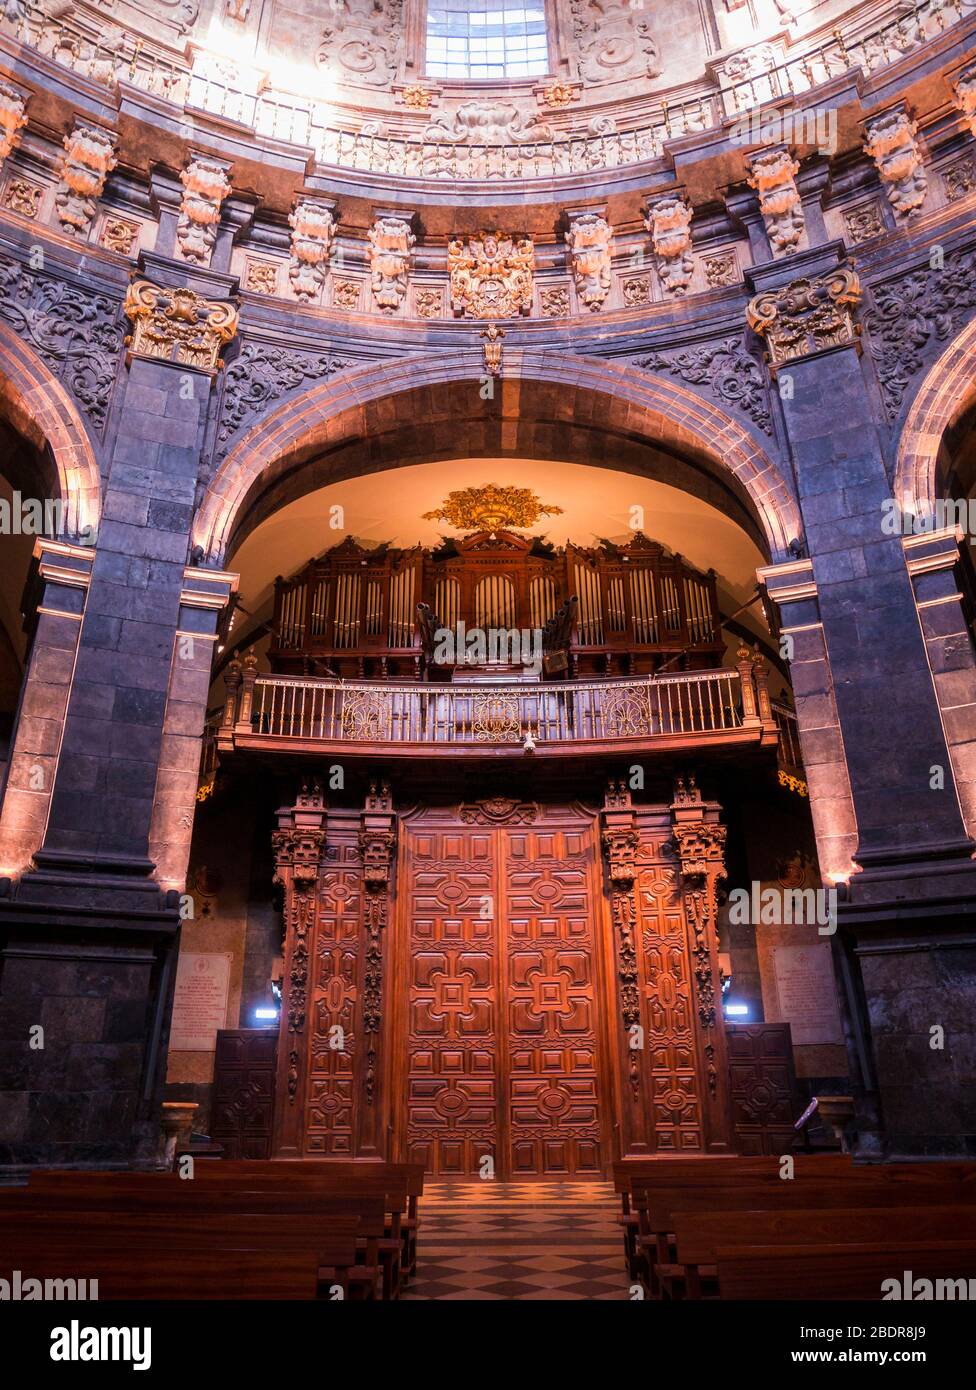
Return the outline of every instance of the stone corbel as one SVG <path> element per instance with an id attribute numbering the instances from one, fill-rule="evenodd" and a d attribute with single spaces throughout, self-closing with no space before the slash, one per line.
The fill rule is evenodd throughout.
<path id="1" fill-rule="evenodd" d="M 381 312 L 388 315 L 397 313 L 404 303 L 407 294 L 412 252 L 417 240 L 414 228 L 417 214 L 384 208 L 374 208 L 374 221 L 368 232 L 372 299 Z"/>
<path id="2" fill-rule="evenodd" d="M 717 804 L 704 802 L 693 777 L 677 779 L 671 808 L 673 832 L 683 879 L 683 895 L 689 928 L 696 1007 L 703 1040 L 704 1058 L 709 1095 L 714 1099 L 719 1095 L 720 1068 L 724 1066 L 724 1048 L 721 1029 L 721 988 L 718 975 L 717 950 L 717 894 L 719 882 L 725 877 L 724 849 L 727 831 L 719 822 Z"/>
<path id="3" fill-rule="evenodd" d="M 6 159 L 20 138 L 20 133 L 27 123 L 26 109 L 29 97 L 27 92 L 5 79 L 0 79 L 0 162 Z"/>
<path id="4" fill-rule="evenodd" d="M 304 783 L 295 804 L 278 812 L 278 826 L 272 836 L 275 865 L 275 883 L 285 888 L 285 994 L 282 1000 L 281 1040 L 287 1047 L 287 1093 L 289 1107 L 295 1104 L 301 1077 L 302 1045 L 306 1026 L 310 933 L 313 922 L 320 864 L 324 847 L 326 807 L 320 783 Z"/>
<path id="5" fill-rule="evenodd" d="M 679 296 L 685 295 L 689 289 L 694 271 L 694 259 L 692 253 L 691 226 L 693 211 L 683 194 L 678 190 L 648 202 L 645 212 L 645 226 L 651 237 L 658 276 L 664 293 Z"/>
<path id="6" fill-rule="evenodd" d="M 953 89 L 955 104 L 963 116 L 972 134 L 976 137 L 976 63 L 972 63 L 963 70 L 953 84 Z"/>
<path id="7" fill-rule="evenodd" d="M 580 302 L 592 311 L 598 311 L 606 300 L 611 284 L 612 242 L 613 233 L 605 214 L 605 209 L 569 209 L 566 214 L 569 224 L 564 238 L 570 254 L 572 270 Z"/>
<path id="8" fill-rule="evenodd" d="M 309 303 L 318 298 L 328 276 L 331 253 L 336 231 L 336 203 L 330 200 L 301 195 L 289 217 L 289 223 L 292 229 L 289 268 L 289 278 L 298 300 L 303 303 Z"/>
<path id="9" fill-rule="evenodd" d="M 64 151 L 60 158 L 58 170 L 60 181 L 55 197 L 56 212 L 63 231 L 71 235 L 83 237 L 88 235 L 108 174 L 115 168 L 117 161 L 116 151 L 117 135 L 101 127 L 79 121 L 64 140 Z"/>
<path id="10" fill-rule="evenodd" d="M 638 836 L 631 795 L 624 782 L 610 780 L 601 814 L 601 840 L 607 867 L 609 897 L 614 933 L 620 1008 L 628 1059 L 628 1079 L 635 1102 L 640 1089 L 639 1050 L 630 1046 L 631 1030 L 641 1024 L 640 991 L 636 941 L 637 913 L 635 889 Z"/>
<path id="11" fill-rule="evenodd" d="M 209 266 L 216 239 L 222 204 L 233 190 L 228 176 L 232 164 L 209 156 L 195 154 L 179 176 L 184 189 L 176 232 L 176 243 L 183 258 L 200 266 Z"/>
<path id="12" fill-rule="evenodd" d="M 804 233 L 804 217 L 796 177 L 800 167 L 789 148 L 782 146 L 763 150 L 754 155 L 749 162 L 748 184 L 758 192 L 760 208 L 772 252 L 775 257 L 791 254 L 797 250 Z"/>
<path id="13" fill-rule="evenodd" d="M 897 218 L 904 221 L 921 209 L 926 197 L 927 177 L 917 139 L 917 124 L 904 108 L 898 107 L 873 118 L 865 124 L 865 150 L 874 162 L 889 202 Z"/>
<path id="14" fill-rule="evenodd" d="M 376 1094 L 379 1040 L 382 1026 L 384 932 L 388 924 L 392 866 L 396 847 L 396 819 L 389 782 L 370 784 L 362 817 L 359 841 L 364 873 L 364 921 L 365 943 L 362 1026 L 366 1044 L 365 1096 L 367 1105 L 372 1107 Z"/>

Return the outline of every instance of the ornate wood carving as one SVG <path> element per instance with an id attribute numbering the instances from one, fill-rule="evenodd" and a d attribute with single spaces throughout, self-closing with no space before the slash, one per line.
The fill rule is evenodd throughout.
<path id="1" fill-rule="evenodd" d="M 640 1077 L 638 1050 L 631 1045 L 631 1029 L 640 1026 L 641 1017 L 637 955 L 635 938 L 637 917 L 634 889 L 638 840 L 630 794 L 624 783 L 611 781 L 607 790 L 603 814 L 602 841 L 608 869 L 608 887 L 615 942 L 617 976 L 621 1015 L 627 1047 L 628 1081 L 635 1100 L 639 1091 Z"/>
<path id="2" fill-rule="evenodd" d="M 363 860 L 365 890 L 363 912 L 365 939 L 362 1023 L 366 1046 L 366 1066 L 365 1093 L 367 1105 L 374 1104 L 377 1078 L 377 1057 L 382 1024 L 383 940 L 389 917 L 390 876 L 396 840 L 390 785 L 385 782 L 378 786 L 375 782 L 370 787 L 360 833 L 360 844 Z"/>
<path id="3" fill-rule="evenodd" d="M 599 1035 L 600 1006 L 592 822 L 566 807 L 522 825 L 516 815 L 500 824 L 459 820 L 455 812 L 420 811 L 403 826 L 404 852 L 411 872 L 402 879 L 399 919 L 399 980 L 407 1020 L 401 1080 L 403 1155 L 445 1175 L 477 1174 L 486 1154 L 492 1157 L 498 1178 L 514 1173 L 560 1175 L 602 1172 L 605 1159 L 600 1098 L 606 1103 Z"/>
<path id="4" fill-rule="evenodd" d="M 725 875 L 724 852 L 726 828 L 718 823 L 718 805 L 703 802 L 694 778 L 677 778 L 672 806 L 673 834 L 682 876 L 685 908 L 689 928 L 695 990 L 695 1003 L 701 1038 L 713 1130 L 722 1141 L 728 1140 L 727 1072 L 724 1023 L 721 1013 L 717 958 L 717 887 Z"/>
<path id="5" fill-rule="evenodd" d="M 227 1159 L 268 1159 L 271 1154 L 271 1133 L 275 1078 L 277 1036 L 270 1030 L 236 1029 L 218 1031 L 216 1042 L 213 1107 L 209 1130 L 213 1138 L 222 1144 Z"/>

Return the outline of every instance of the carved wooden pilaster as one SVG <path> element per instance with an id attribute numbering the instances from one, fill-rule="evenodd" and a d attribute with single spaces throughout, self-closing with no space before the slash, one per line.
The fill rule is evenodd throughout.
<path id="1" fill-rule="evenodd" d="M 365 1095 L 367 1106 L 373 1106 L 376 1094 L 379 1039 L 382 1025 L 383 939 L 388 923 L 392 865 L 396 842 L 396 821 L 389 784 L 373 782 L 368 792 L 359 838 L 364 874 L 364 924 L 365 938 L 362 1027 L 366 1043 Z"/>
<path id="2" fill-rule="evenodd" d="M 638 838 L 630 793 L 623 782 L 610 781 L 607 788 L 602 816 L 601 839 L 607 863 L 611 917 L 613 923 L 620 1007 L 627 1049 L 628 1080 L 636 1103 L 640 1086 L 638 1050 L 630 1046 L 631 1030 L 641 1022 L 640 995 L 636 943 L 637 915 L 635 895 L 636 861 Z"/>
<path id="3" fill-rule="evenodd" d="M 677 779 L 671 808 L 674 839 L 681 869 L 686 916 L 689 928 L 696 1008 L 700 1028 L 710 1124 L 710 1147 L 728 1147 L 729 1132 L 727 1059 L 721 1002 L 721 986 L 717 956 L 717 889 L 725 874 L 724 851 L 727 829 L 718 822 L 719 809 L 716 803 L 704 802 L 693 777 Z"/>
<path id="4" fill-rule="evenodd" d="M 277 1152 L 302 1153 L 301 1087 L 305 1064 L 310 937 L 314 921 L 319 871 L 324 848 L 326 807 L 319 784 L 304 785 L 293 807 L 278 812 L 278 826 L 272 837 L 276 868 L 275 882 L 284 887 L 284 985 L 279 1035 L 276 1142 Z"/>

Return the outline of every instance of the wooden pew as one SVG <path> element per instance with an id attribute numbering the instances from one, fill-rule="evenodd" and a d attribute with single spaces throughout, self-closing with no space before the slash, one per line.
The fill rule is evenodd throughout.
<path id="1" fill-rule="evenodd" d="M 703 1270 L 716 1270 L 720 1247 L 730 1252 L 739 1247 L 802 1245 L 888 1244 L 894 1242 L 927 1243 L 976 1240 L 976 1205 L 907 1207 L 900 1204 L 888 1207 L 803 1210 L 675 1211 L 672 1216 L 676 1261 L 685 1273 L 687 1297 L 699 1296 Z"/>
<path id="2" fill-rule="evenodd" d="M 633 1199 L 640 1218 L 638 1249 L 644 1260 L 642 1275 L 652 1296 L 661 1296 L 664 1278 L 674 1290 L 683 1275 L 670 1239 L 673 1233 L 673 1212 L 681 1211 L 787 1210 L 968 1204 L 976 1199 L 976 1185 L 967 1180 L 973 1169 L 968 1165 L 956 1165 L 956 1172 L 935 1173 L 935 1165 L 906 1165 L 910 1172 L 895 1167 L 855 1168 L 848 1173 L 818 1174 L 798 1163 L 794 1179 L 786 1181 L 772 1175 L 743 1177 L 733 1184 L 704 1183 L 698 1175 L 686 1182 L 654 1183 L 646 1187 L 636 1180 L 632 1183 Z"/>
<path id="3" fill-rule="evenodd" d="M 896 1279 L 900 1285 L 907 1270 L 914 1279 L 976 1281 L 976 1241 L 896 1242 L 838 1245 L 803 1245 L 718 1248 L 718 1280 L 724 1299 L 803 1300 L 883 1300 L 882 1285 L 885 1280 Z"/>
<path id="4" fill-rule="evenodd" d="M 285 1182 L 257 1175 L 253 1178 L 230 1175 L 222 1182 L 212 1177 L 208 1166 L 208 1180 L 197 1175 L 185 1180 L 173 1173 L 91 1172 L 37 1170 L 30 1175 L 28 1192 L 60 1201 L 63 1207 L 83 1207 L 96 1198 L 113 1210 L 154 1211 L 166 1192 L 169 1211 L 194 1203 L 196 1210 L 302 1213 L 359 1215 L 362 1225 L 363 1257 L 349 1275 L 354 1296 L 361 1296 L 362 1285 L 371 1283 L 378 1270 L 382 1279 L 382 1296 L 387 1300 L 399 1297 L 401 1236 L 398 1215 L 407 1205 L 406 1192 L 384 1173 L 357 1174 L 356 1181 L 296 1176 Z M 390 1236 L 384 1214 L 394 1206 L 394 1234 Z M 372 1208 L 363 1204 L 372 1199 Z"/>
<path id="5" fill-rule="evenodd" d="M 303 1253 L 313 1248 L 317 1257 L 320 1295 L 331 1298 L 334 1285 L 341 1289 L 343 1300 L 349 1296 L 350 1271 L 355 1264 L 360 1222 L 358 1217 L 303 1214 L 296 1216 L 244 1213 L 212 1214 L 201 1210 L 180 1215 L 172 1212 L 131 1214 L 125 1212 L 81 1210 L 50 1211 L 23 1202 L 1 1201 L 0 1206 L 0 1246 L 7 1260 L 11 1250 L 20 1248 L 26 1238 L 43 1237 L 55 1245 L 63 1239 L 83 1245 L 89 1238 L 98 1248 L 127 1250 L 151 1265 L 158 1250 L 201 1249 L 222 1251 L 228 1268 L 233 1268 L 235 1256 L 240 1251 L 283 1251 Z"/>
<path id="6" fill-rule="evenodd" d="M 25 1226 L 5 1237 L 0 1262 L 0 1277 L 10 1280 L 14 1270 L 20 1270 L 22 1278 L 98 1280 L 98 1300 L 191 1299 L 315 1300 L 318 1290 L 318 1256 L 315 1250 L 231 1250 L 174 1245 L 154 1250 L 149 1260 L 143 1247 L 122 1245 L 112 1236 L 102 1243 L 92 1233 L 80 1238 Z"/>

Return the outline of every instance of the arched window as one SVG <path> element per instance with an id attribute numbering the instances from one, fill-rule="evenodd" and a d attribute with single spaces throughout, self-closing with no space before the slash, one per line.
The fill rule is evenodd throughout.
<path id="1" fill-rule="evenodd" d="M 544 74 L 549 70 L 548 47 L 544 0 L 427 0 L 426 72 L 430 76 L 468 79 L 513 78 Z"/>

